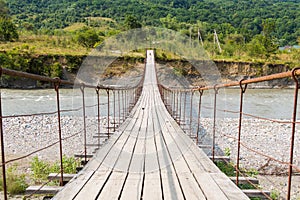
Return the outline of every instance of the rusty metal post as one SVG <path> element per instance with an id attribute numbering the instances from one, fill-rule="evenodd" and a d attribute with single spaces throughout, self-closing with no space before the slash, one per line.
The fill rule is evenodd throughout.
<path id="1" fill-rule="evenodd" d="M 7 192 L 6 173 L 6 166 L 5 155 L 4 138 L 3 124 L 2 113 L 2 96 L 1 87 L 0 90 L 0 124 L 1 142 L 1 150 L 2 168 L 2 172 L 3 184 L 4 200 L 6 200 L 8 199 Z M 2 75 L 2 69 L 0 66 L 0 78 Z"/>
<path id="2" fill-rule="evenodd" d="M 164 95 L 164 91 L 161 85 L 162 84 L 158 84 L 159 88 L 159 91 L 163 102 L 165 103 Z"/>
<path id="3" fill-rule="evenodd" d="M 172 110 L 172 115 L 174 118 L 175 104 L 175 93 L 172 89 L 172 99 L 171 104 L 172 102 L 172 108 L 171 106 Z"/>
<path id="4" fill-rule="evenodd" d="M 174 89 L 173 94 L 173 110 L 172 115 L 175 120 L 176 110 L 176 92 Z"/>
<path id="5" fill-rule="evenodd" d="M 214 88 L 215 93 L 214 98 L 214 114 L 213 129 L 213 134 L 212 149 L 212 159 L 213 163 L 215 159 L 215 143 L 216 127 L 216 118 L 217 114 L 216 116 L 217 112 L 217 96 L 219 88 L 215 87 L 218 85 L 215 85 Z"/>
<path id="6" fill-rule="evenodd" d="M 184 93 L 184 100 L 183 115 L 183 124 L 185 127 L 186 123 L 186 107 L 187 101 L 186 103 L 187 94 L 185 90 Z"/>
<path id="7" fill-rule="evenodd" d="M 168 107 L 169 103 L 169 92 L 166 88 L 165 90 L 165 94 L 166 98 L 165 96 L 166 100 L 166 104 Z"/>
<path id="8" fill-rule="evenodd" d="M 138 93 L 139 87 L 138 87 L 134 90 L 134 94 L 135 104 L 136 104 L 138 100 Z"/>
<path id="9" fill-rule="evenodd" d="M 189 122 L 190 122 L 189 126 L 190 132 L 190 137 L 192 134 L 192 123 L 193 117 L 192 113 L 193 115 L 192 111 L 193 105 L 193 101 L 194 91 L 191 91 L 190 98 L 190 118 Z"/>
<path id="10" fill-rule="evenodd" d="M 128 93 L 127 95 L 127 90 L 125 90 L 125 101 L 124 99 L 125 103 L 125 116 L 127 119 L 127 107 L 128 103 L 127 105 L 128 101 L 128 95 L 127 97 Z"/>
<path id="11" fill-rule="evenodd" d="M 167 99 L 166 94 L 167 96 L 165 88 L 162 87 L 163 100 L 166 106 L 167 102 L 167 100 L 166 97 Z"/>
<path id="12" fill-rule="evenodd" d="M 290 200 L 291 196 L 292 175 L 292 170 L 294 151 L 294 146 L 295 134 L 297 115 L 297 108 L 298 98 L 299 82 L 296 76 L 296 71 L 300 69 L 300 68 L 294 68 L 292 71 L 292 76 L 295 83 L 294 100 L 294 106 L 292 120 L 292 133 L 291 140 L 290 153 L 290 157 L 288 175 L 288 185 L 287 200 Z"/>
<path id="13" fill-rule="evenodd" d="M 199 133 L 200 129 L 201 115 L 201 108 L 202 100 L 203 92 L 204 92 L 203 90 L 199 90 L 199 96 L 198 111 L 198 120 L 197 124 L 196 139 L 196 143 L 198 146 L 199 142 Z"/>
<path id="14" fill-rule="evenodd" d="M 85 104 L 85 92 L 84 94 L 85 85 L 83 82 L 80 87 L 80 88 L 82 95 L 82 104 L 83 114 L 83 118 L 84 134 L 84 160 L 86 164 L 87 162 L 87 143 L 86 132 L 87 134 L 86 129 L 86 112 L 85 107 L 86 109 Z"/>
<path id="15" fill-rule="evenodd" d="M 122 103 L 123 117 L 123 121 L 125 121 L 125 101 L 124 94 L 124 90 L 122 90 Z"/>
<path id="16" fill-rule="evenodd" d="M 120 119 L 121 121 L 121 114 L 120 110 L 121 112 L 120 105 L 120 90 L 118 90 L 118 117 L 119 117 L 118 121 L 119 127 L 121 122 Z"/>
<path id="17" fill-rule="evenodd" d="M 243 103 L 244 93 L 245 93 L 247 88 L 247 84 L 246 83 L 244 88 L 242 84 L 243 78 L 240 82 L 240 91 L 241 89 L 240 98 L 240 111 L 239 116 L 238 133 L 238 145 L 237 152 L 236 169 L 236 184 L 238 187 L 239 181 L 239 166 L 240 154 L 240 150 L 241 134 L 242 124 L 243 108 Z"/>
<path id="18" fill-rule="evenodd" d="M 60 180 L 60 186 L 62 186 L 64 185 L 63 180 L 63 174 L 64 170 L 63 165 L 63 155 L 62 142 L 62 138 L 61 121 L 60 98 L 59 94 L 60 80 L 61 79 L 57 78 L 57 82 L 54 84 L 54 88 L 56 92 L 56 96 L 57 98 L 56 100 L 57 104 L 57 108 L 58 126 L 59 140 L 60 158 L 60 171 L 61 175 Z"/>
<path id="19" fill-rule="evenodd" d="M 176 91 L 176 109 L 175 118 L 178 123 L 179 109 L 179 93 L 180 92 Z"/>
<path id="20" fill-rule="evenodd" d="M 108 104 L 107 111 L 107 134 L 109 139 L 110 137 L 110 93 L 109 89 L 106 89 L 107 95 L 108 95 L 107 106 Z"/>
<path id="21" fill-rule="evenodd" d="M 100 108 L 100 86 L 97 86 L 96 90 L 97 98 L 97 115 L 98 131 L 98 135 L 97 133 L 98 137 L 98 148 L 100 148 L 101 139 L 100 138 L 100 130 L 101 132 L 100 125 L 100 115 L 101 117 Z"/>
<path id="22" fill-rule="evenodd" d="M 113 124 L 114 122 L 114 133 L 116 130 L 116 114 L 115 116 L 116 110 L 116 103 L 115 94 L 115 90 L 113 90 L 113 100 L 114 102 L 113 107 L 114 117 L 113 122 L 114 120 Z"/>
<path id="23" fill-rule="evenodd" d="M 180 92 L 180 95 L 179 100 L 180 98 L 179 107 L 179 119 L 178 122 L 180 126 L 181 124 L 181 120 L 182 108 L 182 104 L 181 106 L 182 102 L 182 92 Z"/>

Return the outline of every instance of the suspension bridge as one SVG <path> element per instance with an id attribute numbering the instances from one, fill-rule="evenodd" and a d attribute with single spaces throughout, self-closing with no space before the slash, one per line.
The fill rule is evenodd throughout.
<path id="1" fill-rule="evenodd" d="M 155 72 L 153 51 L 148 51 L 144 83 L 142 93 L 140 98 L 127 119 L 119 128 L 108 144 L 101 148 L 91 161 L 90 161 L 77 177 L 63 188 L 53 199 L 247 199 L 247 196 L 240 191 L 213 163 L 188 137 L 169 114 L 160 96 Z"/>
<path id="2" fill-rule="evenodd" d="M 75 134 L 63 137 L 61 119 L 61 113 L 68 111 L 60 109 L 60 85 L 70 85 L 75 84 L 68 81 L 39 76 L 7 69 L 1 69 L 1 74 L 23 77 L 53 83 L 57 97 L 57 108 L 58 128 L 59 141 L 21 157 L 6 161 L 4 138 L 3 119 L 22 116 L 3 116 L 1 111 L 1 147 L 4 196 L 7 200 L 6 171 L 6 165 L 23 159 L 58 144 L 61 169 L 59 174 L 54 174 L 52 178 L 60 180 L 61 187 L 56 188 L 54 199 L 238 199 L 250 199 L 238 186 L 240 180 L 239 173 L 240 148 L 243 144 L 240 137 L 241 133 L 243 110 L 243 95 L 247 89 L 242 85 L 282 78 L 293 77 L 296 84 L 294 111 L 297 110 L 298 81 L 295 77 L 299 74 L 296 68 L 292 71 L 264 77 L 260 77 L 252 80 L 244 80 L 230 83 L 178 91 L 160 85 L 157 79 L 154 51 L 148 50 L 146 56 L 145 72 L 142 81 L 136 87 L 128 88 L 123 88 L 96 86 L 81 84 L 80 88 L 82 95 L 83 131 L 84 150 L 82 155 L 84 167 L 77 175 L 65 175 L 62 162 L 63 153 L 62 142 L 74 137 Z M 198 146 L 199 142 L 198 134 L 200 125 L 201 101 L 203 91 L 213 89 L 215 93 L 214 116 L 217 111 L 216 98 L 220 87 L 241 86 L 241 100 L 239 124 L 238 146 L 238 153 L 236 169 L 236 184 L 216 167 L 213 161 L 216 159 L 215 150 L 216 119 L 213 120 L 212 159 Z M 86 110 L 84 93 L 85 88 L 96 89 L 98 112 L 96 120 L 98 124 L 97 137 L 99 143 L 91 145 L 87 140 Z M 182 92 L 185 96 L 188 92 L 193 96 L 195 91 L 200 91 L 199 108 L 197 122 L 197 134 L 191 134 L 191 128 L 192 118 L 187 125 L 185 113 L 185 108 L 178 108 L 182 105 L 186 106 L 186 100 L 182 102 Z M 288 166 L 289 170 L 288 191 L 287 199 L 290 199 L 292 179 L 292 172 L 299 171 L 298 167 L 293 164 L 293 153 L 295 133 L 296 115 L 295 111 L 292 122 L 285 122 L 292 124 L 292 130 L 290 162 L 281 163 Z M 100 130 L 100 113 L 99 90 L 107 91 L 107 126 L 104 132 Z M 97 150 L 90 160 L 87 146 L 96 146 Z M 33 194 L 43 190 L 45 184 L 37 188 Z M 271 199 L 268 192 L 260 191 L 265 197 Z M 189 131 L 183 130 L 183 126 L 191 126 Z M 105 142 L 100 145 L 100 138 L 105 138 Z M 251 183 L 256 181 L 249 178 L 245 180 Z M 114 100 L 118 92 L 118 101 Z M 110 101 L 113 93 L 113 103 Z M 121 117 L 121 107 L 124 111 Z M 52 113 L 39 113 L 43 115 Z M 115 119 L 118 112 L 118 120 Z"/>

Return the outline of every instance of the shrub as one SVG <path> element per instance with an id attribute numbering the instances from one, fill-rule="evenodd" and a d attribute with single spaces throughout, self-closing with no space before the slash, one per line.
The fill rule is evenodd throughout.
<path id="1" fill-rule="evenodd" d="M 36 156 L 35 156 L 32 161 L 31 164 L 31 168 L 33 173 L 32 176 L 34 181 L 40 183 L 47 180 L 48 175 L 51 173 L 59 173 L 60 171 L 60 161 L 58 161 L 54 163 L 52 163 L 41 160 Z M 76 158 L 63 156 L 63 161 L 64 173 L 68 173 L 73 174 L 71 173 L 76 173 L 76 168 L 79 164 L 79 161 L 78 161 L 74 159 Z"/>
<path id="2" fill-rule="evenodd" d="M 7 185 L 7 190 L 9 194 L 13 195 L 17 194 L 21 194 L 25 192 L 25 191 L 28 186 L 25 179 L 25 174 L 19 174 L 16 170 L 16 166 L 14 166 L 9 168 L 8 168 L 6 172 L 7 180 L 6 179 Z M 2 191 L 3 189 L 3 181 L 4 180 L 0 179 L 0 187 Z M 2 174 L 1 175 L 2 177 Z"/>

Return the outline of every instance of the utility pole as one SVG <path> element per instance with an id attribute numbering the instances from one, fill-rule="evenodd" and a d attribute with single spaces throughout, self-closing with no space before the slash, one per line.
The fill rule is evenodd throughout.
<path id="1" fill-rule="evenodd" d="M 214 30 L 214 44 L 217 43 L 219 50 L 220 54 L 222 51 L 218 37 L 216 30 Z"/>
<path id="2" fill-rule="evenodd" d="M 198 30 L 198 39 L 201 43 L 202 46 L 204 46 L 201 34 L 199 27 Z"/>

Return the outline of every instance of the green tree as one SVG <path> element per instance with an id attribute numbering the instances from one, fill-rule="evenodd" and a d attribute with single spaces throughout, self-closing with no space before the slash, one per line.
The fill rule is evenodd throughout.
<path id="1" fill-rule="evenodd" d="M 265 48 L 262 43 L 263 37 L 262 35 L 257 35 L 247 44 L 247 48 L 249 56 L 257 57 L 261 57 L 263 56 L 265 52 Z"/>
<path id="2" fill-rule="evenodd" d="M 276 43 L 276 39 L 273 35 L 275 30 L 275 21 L 271 19 L 270 19 L 262 21 L 262 26 L 263 30 L 260 35 L 256 35 L 251 41 L 248 45 L 248 49 L 250 57 L 251 56 L 255 56 L 264 57 L 268 59 L 274 54 L 275 54 L 278 48 L 278 46 Z"/>
<path id="3" fill-rule="evenodd" d="M 167 17 L 163 18 L 160 18 L 160 22 L 161 22 L 164 28 L 175 30 L 178 30 L 179 26 L 179 24 L 176 18 L 177 17 L 173 17 L 169 14 L 168 13 Z"/>
<path id="4" fill-rule="evenodd" d="M 19 38 L 16 28 L 17 27 L 13 24 L 8 15 L 8 10 L 6 4 L 3 0 L 0 0 L 0 41 L 12 41 Z"/>
<path id="5" fill-rule="evenodd" d="M 4 18 L 8 16 L 8 9 L 5 2 L 2 0 L 0 0 L 0 18 Z"/>
<path id="6" fill-rule="evenodd" d="M 142 26 L 142 25 L 135 16 L 131 15 L 126 15 L 124 22 L 124 26 L 126 30 L 134 29 L 139 28 L 143 27 Z"/>
<path id="7" fill-rule="evenodd" d="M 94 47 L 94 45 L 100 41 L 100 37 L 99 36 L 95 30 L 91 28 L 84 27 L 76 34 L 75 39 L 79 44 L 85 47 L 90 48 Z"/>
<path id="8" fill-rule="evenodd" d="M 10 19 L 6 18 L 0 18 L 0 41 L 13 41 L 19 38 L 19 36 L 17 32 L 17 30 L 15 26 Z"/>
<path id="9" fill-rule="evenodd" d="M 263 30 L 263 37 L 261 37 L 261 41 L 263 46 L 264 46 L 265 50 L 265 56 L 268 58 L 266 59 L 270 58 L 270 56 L 276 52 L 278 48 L 278 46 L 276 43 L 276 39 L 274 35 L 275 29 L 276 29 L 275 22 L 273 19 L 266 19 L 268 20 L 264 20 L 262 24 Z"/>

